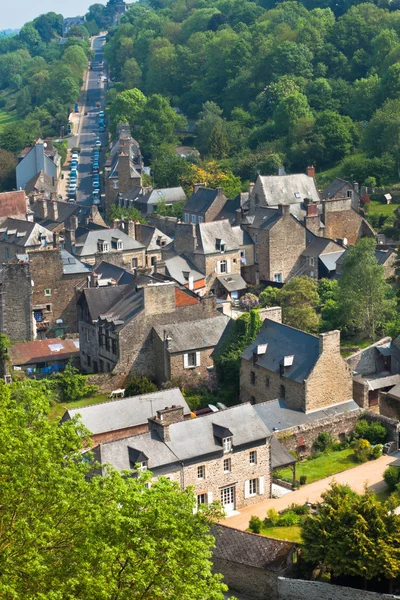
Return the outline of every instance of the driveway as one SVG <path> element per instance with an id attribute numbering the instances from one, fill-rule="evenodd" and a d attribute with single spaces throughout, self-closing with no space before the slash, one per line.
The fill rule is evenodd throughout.
<path id="1" fill-rule="evenodd" d="M 365 486 L 377 492 L 384 490 L 387 486 L 383 480 L 383 473 L 389 464 L 400 463 L 400 452 L 397 453 L 383 456 L 378 459 L 360 465 L 348 470 L 326 478 L 302 487 L 296 491 L 285 495 L 280 498 L 274 499 L 269 499 L 254 505 L 241 509 L 239 513 L 225 519 L 223 523 L 228 526 L 242 530 L 247 530 L 251 515 L 259 516 L 263 520 L 266 516 L 266 512 L 271 508 L 275 508 L 278 512 L 288 507 L 293 503 L 299 504 L 303 504 L 307 501 L 314 503 L 318 502 L 321 498 L 321 494 L 327 489 L 332 481 L 342 484 L 348 484 L 355 492 L 363 493 Z"/>

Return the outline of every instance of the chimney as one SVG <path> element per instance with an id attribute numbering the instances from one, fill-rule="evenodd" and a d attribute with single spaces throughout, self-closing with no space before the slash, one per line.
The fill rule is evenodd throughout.
<path id="1" fill-rule="evenodd" d="M 280 204 L 279 207 L 279 211 L 281 215 L 285 218 L 289 216 L 290 214 L 290 205 L 286 204 Z"/>
<path id="2" fill-rule="evenodd" d="M 89 287 L 92 288 L 96 288 L 99 286 L 98 279 L 99 281 L 99 277 L 96 272 L 92 272 L 90 275 L 90 283 Z"/>
<path id="3" fill-rule="evenodd" d="M 247 201 L 249 196 L 249 193 L 247 192 L 241 192 L 239 196 L 239 199 L 240 207 L 243 207 Z"/>
<path id="4" fill-rule="evenodd" d="M 160 437 L 162 441 L 166 442 L 170 441 L 170 437 L 169 426 L 176 423 L 182 422 L 184 419 L 184 410 L 182 406 L 177 406 L 173 405 L 172 407 L 166 407 L 162 410 L 158 410 L 156 417 L 148 418 L 148 428 L 150 432 L 155 431 Z"/>
<path id="5" fill-rule="evenodd" d="M 252 194 L 253 190 L 255 186 L 255 183 L 254 182 L 250 182 L 249 185 L 249 194 Z"/>
<path id="6" fill-rule="evenodd" d="M 223 188 L 221 187 L 219 187 L 217 188 L 216 189 L 218 197 L 224 196 L 223 195 Z"/>
<path id="7" fill-rule="evenodd" d="M 64 238 L 64 244 L 65 248 L 70 254 L 74 254 L 75 238 L 75 230 L 66 228 L 64 232 L 65 233 Z"/>
<path id="8" fill-rule="evenodd" d="M 306 171 L 307 176 L 310 177 L 314 177 L 315 175 L 315 168 L 312 164 L 312 166 L 307 166 Z"/>
<path id="9" fill-rule="evenodd" d="M 112 224 L 112 228 L 117 229 L 119 228 L 121 221 L 118 219 L 113 219 Z"/>
<path id="10" fill-rule="evenodd" d="M 78 221 L 78 217 L 75 215 L 71 215 L 70 219 L 69 220 L 70 222 L 69 229 L 73 231 L 74 232 L 77 230 L 79 222 Z"/>
<path id="11" fill-rule="evenodd" d="M 191 223 L 177 223 L 175 232 L 174 245 L 174 249 L 178 254 L 191 253 L 195 251 L 197 247 L 196 225 Z"/>
<path id="12" fill-rule="evenodd" d="M 59 233 L 55 232 L 57 233 L 53 233 L 53 244 L 54 248 L 58 248 L 60 244 L 60 237 Z"/>
<path id="13" fill-rule="evenodd" d="M 38 217 L 44 219 L 48 217 L 48 204 L 46 199 L 38 199 L 37 201 Z"/>
<path id="14" fill-rule="evenodd" d="M 307 217 L 311 217 L 318 216 L 318 208 L 317 204 L 313 203 L 311 203 L 307 205 Z"/>
<path id="15" fill-rule="evenodd" d="M 197 192 L 199 188 L 201 188 L 205 187 L 205 183 L 195 183 L 193 186 L 193 193 L 196 193 Z"/>
<path id="16" fill-rule="evenodd" d="M 143 295 L 145 316 L 166 314 L 169 313 L 173 313 L 176 311 L 175 282 L 159 282 L 143 287 Z"/>
<path id="17" fill-rule="evenodd" d="M 334 330 L 328 332 L 319 334 L 319 354 L 328 353 L 332 354 L 333 353 L 340 353 L 340 330 Z"/>
<path id="18" fill-rule="evenodd" d="M 166 262 L 163 260 L 157 260 L 154 265 L 154 274 L 157 274 L 166 275 Z"/>
<path id="19" fill-rule="evenodd" d="M 57 201 L 53 201 L 48 204 L 48 214 L 49 218 L 53 220 L 53 221 L 57 221 L 58 217 L 58 206 Z"/>

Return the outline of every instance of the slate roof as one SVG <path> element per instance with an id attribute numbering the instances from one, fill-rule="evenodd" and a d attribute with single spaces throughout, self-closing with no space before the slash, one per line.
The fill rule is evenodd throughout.
<path id="1" fill-rule="evenodd" d="M 191 411 L 178 387 L 149 394 L 140 395 L 74 409 L 67 410 L 62 418 L 63 422 L 67 421 L 78 415 L 85 426 L 93 435 L 124 429 L 138 425 L 147 424 L 148 418 L 155 416 L 157 410 L 162 410 L 167 406 L 176 405 L 183 406 L 185 415 L 189 415 Z"/>
<path id="2" fill-rule="evenodd" d="M 185 202 L 187 197 L 182 187 L 172 187 L 174 188 L 169 188 L 151 189 L 138 194 L 134 199 L 136 203 L 149 205 L 155 205 L 161 200 L 165 200 L 166 203 L 181 202 Z M 142 188 L 142 190 L 146 190 L 146 188 Z"/>
<path id="3" fill-rule="evenodd" d="M 388 393 L 390 396 L 400 400 L 400 383 L 399 383 L 390 389 Z"/>
<path id="4" fill-rule="evenodd" d="M 226 246 L 226 251 L 234 251 L 240 249 L 235 235 L 228 220 L 222 220 L 197 224 L 197 237 L 198 245 L 195 251 L 196 253 L 211 254 L 221 254 L 220 252 L 216 247 L 216 239 L 223 240 Z"/>
<path id="5" fill-rule="evenodd" d="M 337 263 L 340 258 L 344 252 L 346 250 L 342 250 L 337 252 L 329 253 L 319 256 L 319 259 L 328 271 L 336 271 L 337 267 Z"/>
<path id="6" fill-rule="evenodd" d="M 123 268 L 113 264 L 106 261 L 102 261 L 94 270 L 99 277 L 99 284 L 101 288 L 101 280 L 105 280 L 112 279 L 119 285 L 132 285 L 136 280 L 135 275 Z"/>
<path id="7" fill-rule="evenodd" d="M 306 247 L 302 253 L 303 256 L 319 256 L 323 254 L 328 245 L 333 244 L 335 245 L 335 250 L 338 252 L 344 252 L 345 248 L 337 243 L 330 239 L 316 236 Z M 328 252 L 332 252 L 331 250 Z"/>
<path id="8" fill-rule="evenodd" d="M 363 376 L 358 376 L 354 377 L 354 380 L 363 383 L 367 383 L 368 390 L 372 391 L 386 388 L 392 386 L 397 386 L 400 382 L 400 374 L 390 374 L 386 372 L 382 372 L 378 374 L 367 375 Z"/>
<path id="9" fill-rule="evenodd" d="M 191 195 L 185 204 L 183 210 L 186 212 L 192 211 L 190 212 L 204 213 L 210 208 L 217 197 L 219 193 L 217 189 L 210 189 L 203 187 L 199 187 L 196 192 Z"/>
<path id="10" fill-rule="evenodd" d="M 140 234 L 135 237 L 147 248 L 145 249 L 149 252 L 156 250 L 160 250 L 161 246 L 161 239 L 164 244 L 164 246 L 172 242 L 172 238 L 168 236 L 154 226 L 140 224 L 139 233 Z"/>
<path id="11" fill-rule="evenodd" d="M 289 407 L 284 400 L 280 399 L 254 405 L 254 408 L 260 418 L 271 431 L 281 431 L 313 422 L 317 420 L 356 410 L 361 412 L 361 410 L 354 400 L 350 400 L 342 403 L 308 413 L 299 410 L 295 410 Z"/>
<path id="12" fill-rule="evenodd" d="M 233 225 L 236 220 L 236 214 L 239 209 L 242 208 L 246 209 L 247 208 L 249 193 L 241 193 L 233 199 L 226 202 L 224 206 L 219 213 L 213 220 L 219 220 L 228 219 Z"/>
<path id="13" fill-rule="evenodd" d="M 77 216 L 79 224 L 83 224 L 91 214 L 91 207 L 85 207 L 81 205 L 58 201 L 54 201 L 57 205 L 58 216 L 55 220 L 51 217 L 49 211 L 47 217 L 43 218 L 41 216 L 38 208 L 40 201 L 35 201 L 30 207 L 34 215 L 34 220 L 43 226 L 51 229 L 60 224 L 68 222 L 71 216 Z M 48 199 L 48 206 L 51 201 Z M 106 228 L 105 223 L 103 228 Z M 43 204 L 42 200 L 41 204 Z"/>
<path id="14" fill-rule="evenodd" d="M 144 245 L 130 237 L 119 229 L 115 228 L 110 229 L 97 229 L 93 231 L 88 231 L 84 234 L 76 239 L 75 253 L 80 256 L 90 256 L 98 252 L 98 240 L 104 240 L 110 244 L 110 249 L 117 249 L 113 247 L 113 240 L 116 239 L 123 241 L 123 250 L 139 250 L 144 248 Z"/>
<path id="15" fill-rule="evenodd" d="M 345 185 L 352 190 L 354 190 L 353 185 L 349 182 L 340 178 L 336 178 L 330 183 L 322 190 L 321 195 L 322 198 L 327 198 L 334 197 L 337 192 Z"/>
<path id="16" fill-rule="evenodd" d="M 267 348 L 265 354 L 259 355 L 256 364 L 276 373 L 280 373 L 280 363 L 284 356 L 294 356 L 293 362 L 292 366 L 285 367 L 284 373 L 284 377 L 288 378 L 301 383 L 306 379 L 312 370 L 319 356 L 319 338 L 313 335 L 283 324 L 267 319 L 265 319 L 255 341 L 248 346 L 240 356 L 247 360 L 253 360 L 253 353 L 259 344 L 267 344 Z"/>
<path id="17" fill-rule="evenodd" d="M 228 292 L 239 291 L 246 289 L 247 285 L 245 281 L 240 274 L 226 274 L 228 275 L 218 276 L 217 278 L 219 282 Z"/>
<path id="18" fill-rule="evenodd" d="M 275 436 L 272 436 L 271 441 L 271 469 L 281 468 L 290 465 L 291 465 L 298 461 L 293 456 L 279 441 Z"/>
<path id="19" fill-rule="evenodd" d="M 46 243 L 51 244 L 53 243 L 53 234 L 47 229 L 36 223 L 19 219 L 7 218 L 0 223 L 0 242 L 6 242 L 9 244 L 15 244 L 16 246 L 27 247 L 27 248 L 32 247 L 43 246 L 42 242 L 39 238 L 39 236 L 44 236 Z"/>
<path id="20" fill-rule="evenodd" d="M 254 243 L 250 235 L 247 230 L 244 229 L 240 226 L 233 226 L 232 230 L 235 236 L 237 242 L 239 246 L 251 245 Z"/>
<path id="21" fill-rule="evenodd" d="M 89 288 L 82 291 L 81 297 L 79 300 L 79 304 L 83 304 L 83 297 L 86 301 L 90 317 L 92 321 L 96 321 L 99 317 L 100 314 L 106 311 L 131 289 L 131 286 L 127 285 L 122 285 L 118 286 L 108 286 L 93 288 Z"/>
<path id="22" fill-rule="evenodd" d="M 265 196 L 266 203 L 271 206 L 276 206 L 280 204 L 296 204 L 303 203 L 306 197 L 314 202 L 319 202 L 320 198 L 313 178 L 301 173 L 302 174 L 263 176 L 259 175 L 259 179 Z"/>
<path id="23" fill-rule="evenodd" d="M 0 193 L 0 217 L 10 217 L 20 215 L 26 215 L 27 211 L 27 200 L 26 195 L 24 190 L 19 190 L 17 191 L 13 191 Z"/>
<path id="24" fill-rule="evenodd" d="M 136 286 L 117 286 L 126 288 L 124 292 L 115 303 L 105 310 L 102 310 L 99 315 L 100 318 L 108 321 L 112 321 L 117 325 L 123 326 L 123 324 L 139 314 L 144 308 L 144 300 L 143 295 L 136 288 Z"/>
<path id="25" fill-rule="evenodd" d="M 262 443 L 271 436 L 271 433 L 258 416 L 252 405 L 246 403 L 200 417 L 172 424 L 169 427 L 170 440 L 165 444 L 154 431 L 113 442 L 105 443 L 100 446 L 102 463 L 110 463 L 119 470 L 130 469 L 128 447 L 145 454 L 149 458 L 148 468 L 152 470 L 214 454 L 223 455 L 222 441 L 214 436 L 214 425 L 218 425 L 231 431 L 233 436 L 232 443 L 234 448 L 249 444 Z"/>
<path id="26" fill-rule="evenodd" d="M 268 537 L 257 535 L 219 524 L 211 526 L 211 533 L 215 538 L 215 547 L 213 550 L 213 556 L 227 561 L 260 569 L 266 570 L 279 571 L 286 567 L 289 558 L 296 545 L 292 542 L 284 541 Z"/>
<path id="27" fill-rule="evenodd" d="M 31 193 L 35 191 L 42 193 L 49 194 L 55 193 L 57 190 L 57 185 L 53 183 L 53 178 L 46 173 L 42 170 L 29 180 L 26 184 L 24 189 L 27 194 Z"/>
<path id="28" fill-rule="evenodd" d="M 280 219 L 281 215 L 279 209 L 270 207 L 257 207 L 254 211 L 246 217 L 246 223 L 256 228 L 268 229 Z"/>
<path id="29" fill-rule="evenodd" d="M 389 258 L 395 253 L 395 249 L 390 249 L 386 250 L 376 250 L 375 252 L 375 256 L 377 260 L 379 265 L 384 265 Z"/>
<path id="30" fill-rule="evenodd" d="M 193 281 L 199 281 L 205 279 L 205 274 L 201 273 L 193 264 L 192 262 L 183 255 L 177 255 L 177 254 L 165 259 L 166 271 L 170 277 L 182 285 L 188 285 L 188 279 L 184 277 L 183 273 L 189 272 L 189 276 L 193 277 Z"/>
<path id="31" fill-rule="evenodd" d="M 229 317 L 222 315 L 196 321 L 191 321 L 162 326 L 154 326 L 154 330 L 160 339 L 163 340 L 167 337 L 171 338 L 169 342 L 168 352 L 171 353 L 189 351 L 215 347 L 222 335 L 230 319 Z"/>
<path id="32" fill-rule="evenodd" d="M 75 257 L 65 250 L 61 249 L 60 251 L 63 264 L 63 274 L 87 274 L 85 275 L 91 274 L 92 268 L 84 264 Z"/>
<path id="33" fill-rule="evenodd" d="M 13 365 L 25 365 L 48 361 L 64 360 L 75 357 L 79 357 L 79 340 L 53 338 L 53 339 L 40 340 L 16 343 L 11 346 L 9 350 L 10 360 Z"/>

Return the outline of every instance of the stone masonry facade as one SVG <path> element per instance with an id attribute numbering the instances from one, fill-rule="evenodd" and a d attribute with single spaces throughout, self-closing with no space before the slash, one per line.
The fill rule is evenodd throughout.
<path id="1" fill-rule="evenodd" d="M 292 579 L 280 577 L 278 579 L 278 599 L 281 600 L 392 600 L 399 599 L 400 596 L 370 592 L 364 590 L 334 585 L 322 582 Z"/>
<path id="2" fill-rule="evenodd" d="M 29 265 L 25 263 L 7 263 L 2 265 L 0 273 L 0 330 L 2 334 L 7 334 L 12 342 L 23 341 L 30 341 L 34 339 L 34 331 L 32 309 L 32 294 L 31 275 Z"/>

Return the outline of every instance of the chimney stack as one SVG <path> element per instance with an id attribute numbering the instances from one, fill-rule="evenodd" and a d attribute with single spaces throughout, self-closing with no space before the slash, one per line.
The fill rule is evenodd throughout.
<path id="1" fill-rule="evenodd" d="M 57 201 L 51 201 L 48 205 L 48 214 L 49 218 L 53 220 L 53 221 L 57 221 L 58 217 L 58 206 Z"/>
<path id="2" fill-rule="evenodd" d="M 249 194 L 251 194 L 252 193 L 255 186 L 255 183 L 254 182 L 250 182 L 249 185 Z"/>
<path id="3" fill-rule="evenodd" d="M 340 331 L 338 330 L 331 331 L 319 334 L 319 354 L 328 353 L 340 353 Z"/>
<path id="4" fill-rule="evenodd" d="M 70 220 L 70 225 L 69 229 L 70 229 L 74 232 L 77 230 L 79 222 L 78 221 L 78 217 L 75 215 L 71 215 Z"/>
<path id="5" fill-rule="evenodd" d="M 96 272 L 92 272 L 90 275 L 90 283 L 89 287 L 92 288 L 96 288 L 99 286 L 98 279 L 99 281 L 99 277 Z"/>
<path id="6" fill-rule="evenodd" d="M 44 219 L 48 217 L 48 204 L 46 199 L 38 199 L 37 201 L 38 215 L 40 218 Z"/>
<path id="7" fill-rule="evenodd" d="M 176 423 L 182 422 L 184 419 L 184 410 L 182 406 L 177 406 L 173 405 L 172 407 L 166 407 L 162 410 L 158 410 L 156 417 L 148 418 L 148 428 L 150 432 L 155 431 L 160 437 L 162 441 L 166 442 L 170 441 L 170 437 L 169 426 Z"/>
<path id="8" fill-rule="evenodd" d="M 307 166 L 306 171 L 307 176 L 312 177 L 316 176 L 315 175 L 315 168 L 312 164 L 312 166 Z"/>
<path id="9" fill-rule="evenodd" d="M 203 188 L 205 187 L 205 183 L 195 183 L 193 186 L 193 193 L 196 193 L 197 192 L 199 188 Z"/>
<path id="10" fill-rule="evenodd" d="M 311 203 L 307 205 L 307 217 L 311 217 L 318 216 L 318 208 L 317 204 L 313 203 Z"/>
<path id="11" fill-rule="evenodd" d="M 290 205 L 286 204 L 280 204 L 279 207 L 280 214 L 284 217 L 288 217 L 290 214 Z"/>

